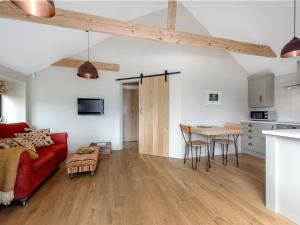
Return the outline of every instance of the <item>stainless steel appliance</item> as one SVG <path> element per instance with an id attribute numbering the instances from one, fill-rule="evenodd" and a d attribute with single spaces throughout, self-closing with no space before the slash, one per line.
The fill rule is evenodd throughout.
<path id="1" fill-rule="evenodd" d="M 266 121 L 276 121 L 276 111 L 263 110 L 261 111 L 250 111 L 250 118 L 251 120 Z"/>

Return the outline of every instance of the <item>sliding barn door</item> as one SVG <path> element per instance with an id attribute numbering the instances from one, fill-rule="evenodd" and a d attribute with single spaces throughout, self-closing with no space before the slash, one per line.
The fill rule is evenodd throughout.
<path id="1" fill-rule="evenodd" d="M 169 91 L 169 81 L 165 82 L 165 78 L 163 77 L 144 78 L 139 90 L 139 110 L 140 108 L 139 117 L 139 153 L 146 154 L 158 156 L 169 156 Z"/>

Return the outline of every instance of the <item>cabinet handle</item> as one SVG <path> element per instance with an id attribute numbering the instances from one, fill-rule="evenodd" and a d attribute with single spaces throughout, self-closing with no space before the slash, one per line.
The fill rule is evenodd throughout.
<path id="1" fill-rule="evenodd" d="M 248 127 L 252 127 L 253 125 L 252 124 L 248 124 Z"/>
<path id="2" fill-rule="evenodd" d="M 252 146 L 252 143 L 248 143 L 249 146 Z"/>
<path id="3" fill-rule="evenodd" d="M 260 100 L 259 98 L 260 103 L 262 103 L 262 96 L 260 96 Z"/>
<path id="4" fill-rule="evenodd" d="M 249 133 L 253 132 L 251 131 L 253 130 L 248 130 Z"/>
<path id="5" fill-rule="evenodd" d="M 253 139 L 252 136 L 247 137 L 250 139 Z"/>

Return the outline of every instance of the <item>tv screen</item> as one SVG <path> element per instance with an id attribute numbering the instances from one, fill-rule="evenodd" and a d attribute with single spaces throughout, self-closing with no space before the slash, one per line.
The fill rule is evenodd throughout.
<path id="1" fill-rule="evenodd" d="M 81 115 L 103 115 L 104 113 L 104 99 L 100 99 L 84 98 L 78 98 L 78 114 Z"/>

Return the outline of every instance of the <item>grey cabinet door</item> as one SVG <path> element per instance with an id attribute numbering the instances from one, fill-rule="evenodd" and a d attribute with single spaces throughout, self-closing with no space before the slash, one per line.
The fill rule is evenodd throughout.
<path id="1" fill-rule="evenodd" d="M 259 107 L 260 105 L 260 100 L 261 93 L 260 93 L 263 87 L 262 82 L 260 82 L 260 79 L 252 79 L 248 81 L 248 101 L 249 107 Z"/>
<path id="2" fill-rule="evenodd" d="M 264 75 L 254 75 L 249 77 L 248 80 L 248 106 L 251 107 L 272 107 L 274 104 L 274 75 L 272 74 L 268 74 Z"/>
<path id="3" fill-rule="evenodd" d="M 264 103 L 265 99 L 265 94 L 266 90 L 265 79 L 263 78 L 257 78 L 255 79 L 249 79 L 248 84 L 249 107 L 262 107 Z"/>

